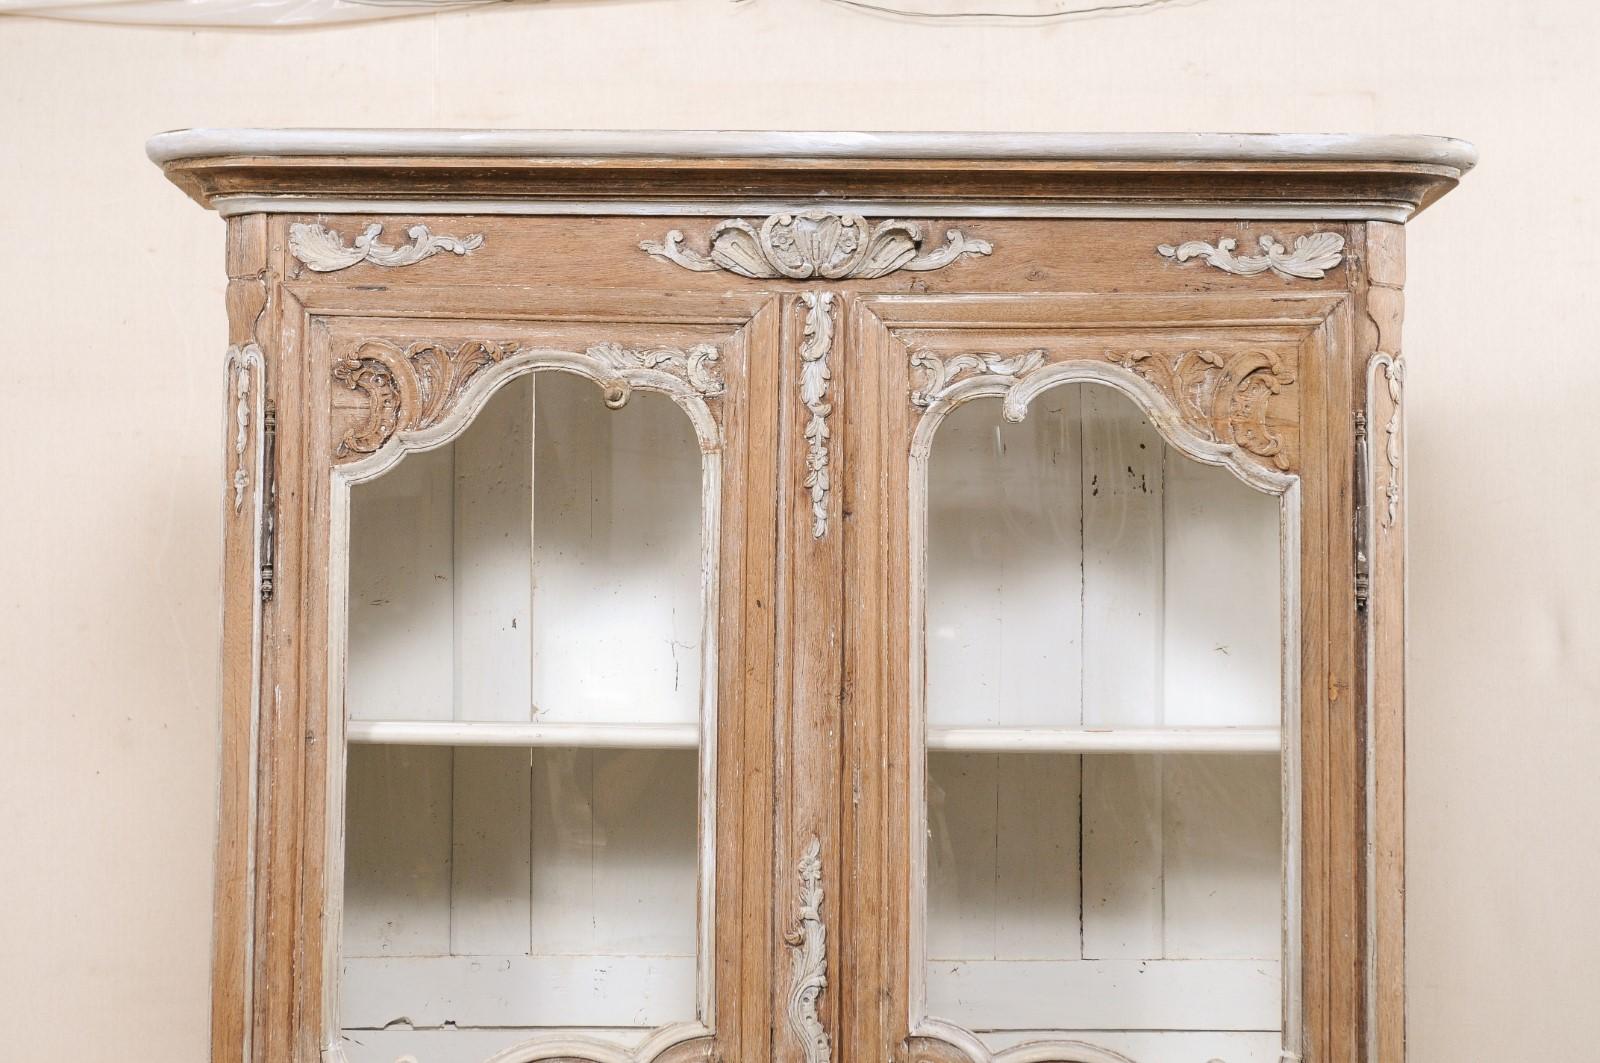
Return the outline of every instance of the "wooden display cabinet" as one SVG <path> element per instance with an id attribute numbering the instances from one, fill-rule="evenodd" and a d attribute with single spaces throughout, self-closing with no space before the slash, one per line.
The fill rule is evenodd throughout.
<path id="1" fill-rule="evenodd" d="M 522 1063 L 557 1058 L 609 1063 L 1273 1063 L 1403 1060 L 1403 223 L 1454 185 L 1475 159 L 1467 144 L 1423 137 L 192 131 L 159 135 L 149 151 L 176 184 L 229 219 L 223 727 L 212 1056 L 217 1063 Z"/>

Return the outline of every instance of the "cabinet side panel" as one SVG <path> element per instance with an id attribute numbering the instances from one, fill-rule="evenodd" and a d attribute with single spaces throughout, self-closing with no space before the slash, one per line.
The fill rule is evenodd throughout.
<path id="1" fill-rule="evenodd" d="M 259 631 L 261 618 L 258 579 L 261 496 L 261 427 L 265 389 L 265 361 L 247 365 L 232 353 L 255 340 L 255 324 L 266 302 L 266 288 L 259 275 L 266 265 L 265 217 L 253 215 L 234 218 L 229 224 L 227 262 L 230 354 L 226 368 L 224 510 L 222 650 L 220 705 L 220 757 L 212 977 L 213 994 L 211 1058 L 216 1063 L 248 1061 L 251 966 L 253 843 L 256 715 L 260 685 Z"/>
<path id="2" fill-rule="evenodd" d="M 1369 785 L 1370 791 L 1369 858 L 1372 862 L 1370 881 L 1370 1053 L 1373 1061 L 1403 1063 L 1406 1048 L 1404 982 L 1405 674 L 1405 491 L 1403 398 L 1404 372 L 1400 343 L 1404 273 L 1404 229 L 1397 224 L 1377 223 L 1368 226 L 1367 238 L 1370 267 L 1367 314 L 1377 331 L 1375 349 L 1392 356 L 1391 360 L 1377 359 L 1368 376 L 1368 422 L 1372 440 L 1368 483 L 1372 484 L 1371 597 L 1368 612 Z"/>

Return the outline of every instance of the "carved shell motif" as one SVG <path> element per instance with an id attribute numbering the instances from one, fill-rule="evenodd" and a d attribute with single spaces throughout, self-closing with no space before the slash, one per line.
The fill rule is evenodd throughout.
<path id="1" fill-rule="evenodd" d="M 742 219 L 727 219 L 713 228 L 706 255 L 683 246 L 684 232 L 671 229 L 662 242 L 643 241 L 639 247 L 652 256 L 698 272 L 727 271 L 752 279 L 867 279 L 881 277 L 900 270 L 924 271 L 941 269 L 964 255 L 988 255 L 993 251 L 990 242 L 968 238 L 958 229 L 947 230 L 945 246 L 922 254 L 923 230 L 913 223 L 886 220 L 871 228 L 861 216 L 814 209 L 770 216 L 757 227 Z"/>
<path id="2" fill-rule="evenodd" d="M 1107 359 L 1147 380 L 1172 401 L 1184 422 L 1209 441 L 1234 445 L 1258 457 L 1269 459 L 1279 470 L 1289 470 L 1290 463 L 1281 440 L 1269 426 L 1267 419 L 1269 401 L 1295 380 L 1293 374 L 1271 350 L 1253 349 L 1225 356 L 1209 350 L 1188 350 L 1171 355 L 1145 350 L 1106 353 Z"/>

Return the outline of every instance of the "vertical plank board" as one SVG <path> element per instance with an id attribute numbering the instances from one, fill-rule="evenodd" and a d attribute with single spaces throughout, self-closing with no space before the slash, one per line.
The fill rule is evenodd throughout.
<path id="1" fill-rule="evenodd" d="M 1281 951 L 1281 794 L 1279 757 L 1267 755 L 1184 755 L 1162 756 L 1163 788 L 1165 955 L 1169 959 L 1277 958 Z"/>
<path id="2" fill-rule="evenodd" d="M 542 373 L 536 400 L 535 493 L 532 559 L 536 600 L 533 634 L 533 701 L 540 720 L 593 722 L 693 722 L 699 715 L 701 632 L 701 454 L 689 420 L 672 401 L 658 394 L 635 392 L 622 410 L 607 410 L 594 383 L 567 373 Z"/>
<path id="3" fill-rule="evenodd" d="M 1104 386 L 1079 385 L 1083 442 L 1083 724 L 1135 726 L 1161 723 L 1162 627 L 1162 457 L 1167 447 L 1130 399 Z"/>
<path id="4" fill-rule="evenodd" d="M 1083 956 L 1087 959 L 1163 957 L 1163 851 L 1161 758 L 1156 756 L 1097 755 L 1083 757 L 1083 890 Z"/>
<path id="5" fill-rule="evenodd" d="M 695 952 L 697 865 L 697 754 L 691 750 L 598 750 L 593 753 L 594 775 L 595 845 L 593 855 L 593 921 L 596 950 L 602 954 L 636 956 L 693 956 Z"/>
<path id="6" fill-rule="evenodd" d="M 1164 724 L 1175 725 L 1277 726 L 1281 719 L 1280 503 L 1278 497 L 1252 489 L 1223 468 L 1199 464 L 1172 450 L 1166 455 L 1165 538 Z"/>
<path id="7" fill-rule="evenodd" d="M 594 751 L 568 748 L 533 749 L 531 773 L 531 882 L 532 912 L 529 951 L 534 955 L 588 953 L 596 948 L 593 865 L 596 846 L 605 840 L 597 835 L 592 799 Z"/>
<path id="8" fill-rule="evenodd" d="M 525 376 L 508 383 L 491 399 L 456 443 L 455 608 L 455 718 L 460 720 L 513 721 L 530 719 L 531 531 L 532 376 Z"/>
<path id="9" fill-rule="evenodd" d="M 346 808 L 346 871 L 344 887 L 343 951 L 346 956 L 441 955 L 450 952 L 451 823 L 452 757 L 447 747 L 357 746 L 349 748 Z"/>
<path id="10" fill-rule="evenodd" d="M 526 952 L 530 941 L 531 862 L 530 754 L 528 749 L 463 747 L 453 750 L 453 779 L 450 952 L 459 955 L 514 955 Z"/>
<path id="11" fill-rule="evenodd" d="M 1076 959 L 1081 955 L 1082 935 L 1079 906 L 1080 826 L 1079 804 L 1081 763 L 1095 759 L 1061 754 L 1005 754 L 999 757 L 995 806 L 997 811 L 995 957 L 1002 959 Z"/>
<path id="12" fill-rule="evenodd" d="M 1076 724 L 1079 720 L 1081 549 L 1079 432 L 1076 424 L 1077 388 L 1064 388 L 1040 398 L 1026 420 L 1014 425 L 1001 419 L 998 401 L 978 400 L 955 409 L 940 427 L 934 441 L 928 475 L 927 678 L 928 720 L 940 726 Z"/>
<path id="13" fill-rule="evenodd" d="M 998 842 L 997 789 L 1001 755 L 983 753 L 936 753 L 928 755 L 927 956 L 931 962 L 954 959 L 994 958 L 997 887 L 996 860 Z"/>
<path id="14" fill-rule="evenodd" d="M 349 578 L 346 707 L 352 719 L 449 720 L 453 715 L 454 503 L 453 471 L 455 446 L 409 455 L 379 479 L 350 488 Z"/>

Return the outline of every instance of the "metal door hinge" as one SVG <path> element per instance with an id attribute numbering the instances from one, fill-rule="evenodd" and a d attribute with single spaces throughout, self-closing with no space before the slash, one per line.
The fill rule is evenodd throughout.
<path id="1" fill-rule="evenodd" d="M 1356 476 L 1355 477 L 1355 502 L 1353 516 L 1354 566 L 1354 597 L 1357 610 L 1364 611 L 1367 607 L 1370 595 L 1371 573 L 1368 536 L 1368 514 L 1370 506 L 1370 472 L 1368 427 L 1365 413 L 1357 411 L 1354 415 Z"/>
<path id="2" fill-rule="evenodd" d="M 262 489 L 264 494 L 261 514 L 259 583 L 261 600 L 266 603 L 273 598 L 274 586 L 276 483 L 275 469 L 276 447 L 276 416 L 275 403 L 269 399 L 265 404 L 262 428 Z"/>

